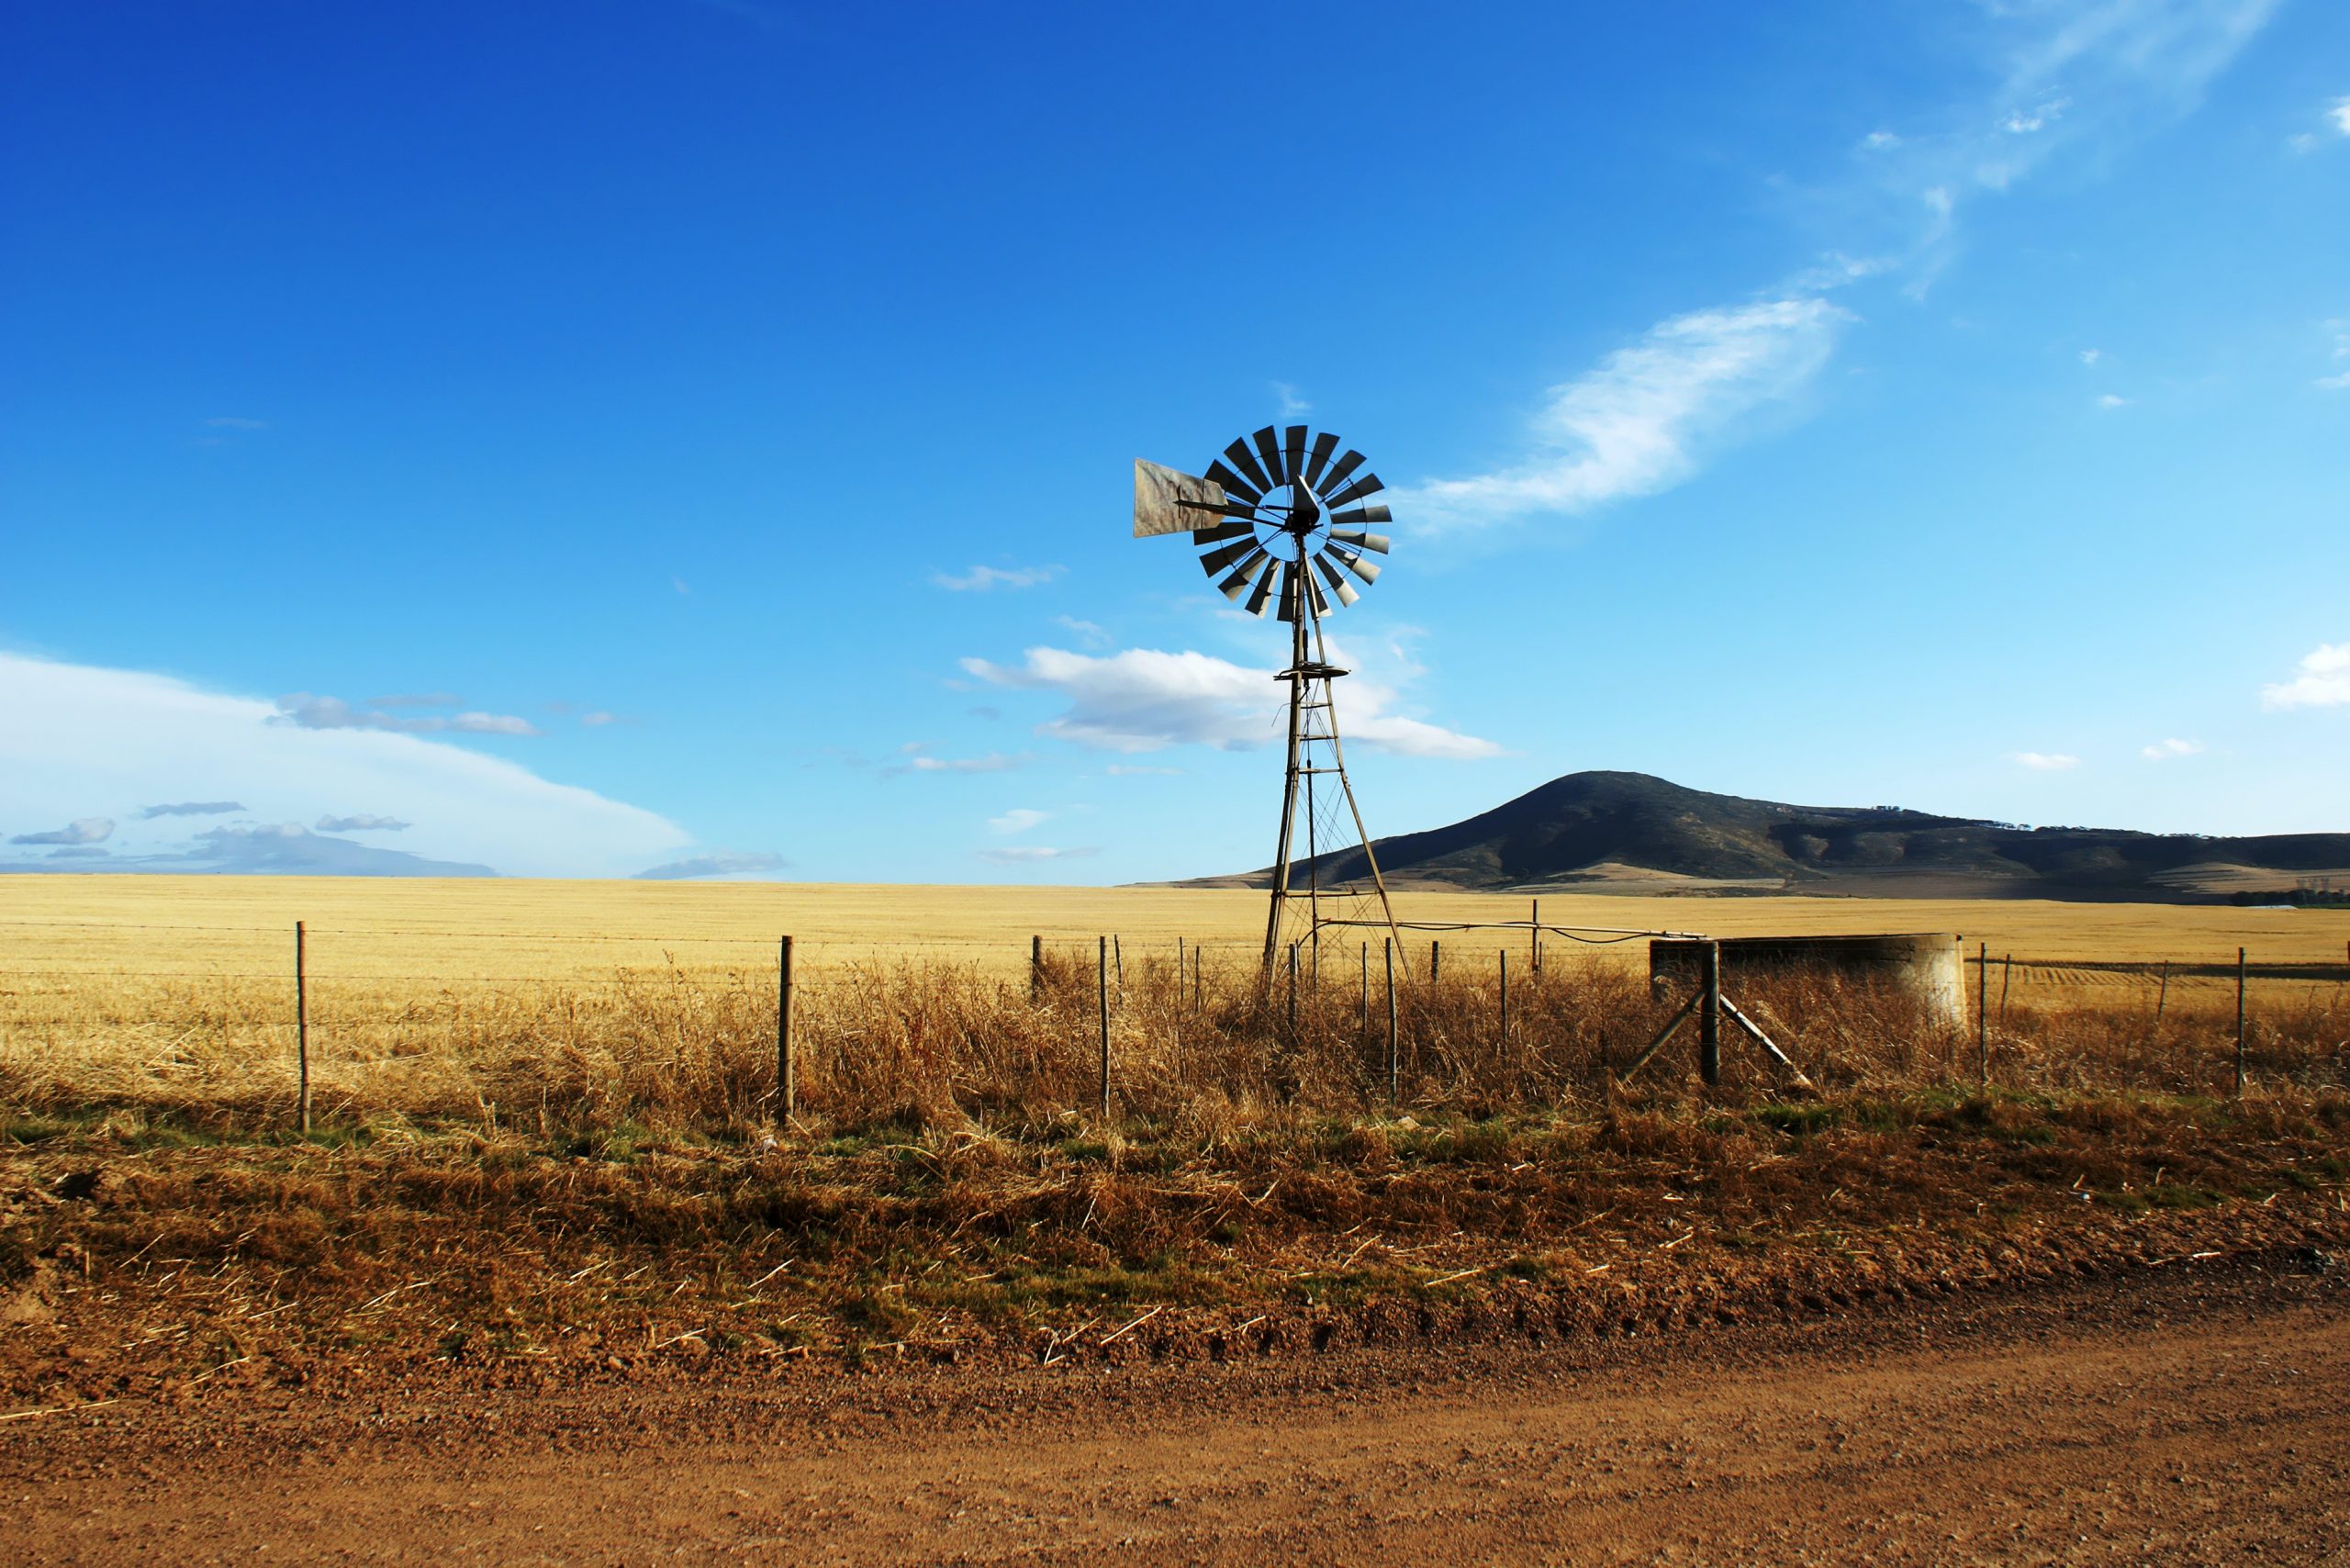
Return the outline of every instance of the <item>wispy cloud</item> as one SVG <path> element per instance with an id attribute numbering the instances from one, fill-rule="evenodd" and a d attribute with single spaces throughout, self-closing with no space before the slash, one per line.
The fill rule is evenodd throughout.
<path id="1" fill-rule="evenodd" d="M 2350 642 L 2322 644 L 2301 658 L 2291 680 L 2264 687 L 2260 703 L 2264 709 L 2274 711 L 2305 707 L 2328 707 L 2350 704 Z"/>
<path id="2" fill-rule="evenodd" d="M 519 716 L 466 711 L 450 715 L 398 716 L 377 708 L 355 708 L 341 699 L 299 692 L 278 699 L 279 713 L 270 722 L 310 729 L 365 729 L 413 734 L 447 733 L 535 736 L 543 732 Z"/>
<path id="3" fill-rule="evenodd" d="M 229 416 L 216 416 L 206 419 L 204 422 L 207 427 L 241 431 L 258 431 L 268 428 L 268 421 L 256 419 Z"/>
<path id="4" fill-rule="evenodd" d="M 1843 330 L 1858 319 L 1828 297 L 1866 277 L 1901 275 L 1906 292 L 1921 296 L 1951 258 L 1963 209 L 1968 201 L 2007 189 L 2052 158 L 2075 148 L 2104 151 L 2192 110 L 2210 82 L 2268 18 L 2276 0 L 2042 0 L 1987 7 L 1991 91 L 1942 110 L 1938 128 L 1873 130 L 1830 187 L 1812 192 L 1820 210 L 1840 213 L 1841 242 L 1817 264 L 1743 302 L 1687 311 L 1655 325 L 1588 372 L 1550 390 L 1521 454 L 1482 474 L 1401 487 L 1393 498 L 1400 521 L 1438 531 L 1462 530 L 1540 515 L 1571 515 L 1679 486 L 1774 413 L 1782 420 L 1801 417 Z"/>
<path id="5" fill-rule="evenodd" d="M 1050 818 L 1050 812 L 1032 808 L 1013 808 L 998 816 L 988 818 L 987 825 L 991 831 L 1000 834 L 1010 835 L 1028 831 Z"/>
<path id="6" fill-rule="evenodd" d="M 739 876 L 755 876 L 784 868 L 787 863 L 780 856 L 770 852 L 721 851 L 655 866 L 635 873 L 633 879 L 673 880 Z"/>
<path id="7" fill-rule="evenodd" d="M 232 801 L 186 801 L 143 807 L 139 813 L 140 821 L 184 816 L 222 815 L 245 812 L 247 808 L 241 802 Z"/>
<path id="8" fill-rule="evenodd" d="M 65 826 L 58 829 L 17 834 L 8 841 L 12 844 L 28 846 L 81 846 L 100 843 L 110 837 L 116 825 L 113 819 L 102 817 L 77 818 Z"/>
<path id="9" fill-rule="evenodd" d="M 1180 777 L 1185 773 L 1185 769 L 1170 767 L 1121 763 L 1113 763 L 1106 766 L 1104 772 L 1111 777 Z"/>
<path id="10" fill-rule="evenodd" d="M 1094 622 L 1064 614 L 1056 616 L 1056 622 L 1077 636 L 1090 648 L 1108 647 L 1112 640 L 1105 629 Z"/>
<path id="11" fill-rule="evenodd" d="M 2350 95 L 2334 99 L 2326 110 L 2326 118 L 2335 130 L 2344 136 L 2350 136 Z"/>
<path id="12" fill-rule="evenodd" d="M 588 711 L 580 715 L 579 722 L 584 727 L 605 727 L 620 722 L 618 716 L 607 711 L 597 710 Z"/>
<path id="13" fill-rule="evenodd" d="M 351 815 L 323 815 L 315 823 L 316 830 L 321 833 L 339 833 L 359 831 L 403 831 L 413 825 L 408 822 L 389 816 L 362 813 Z"/>
<path id="14" fill-rule="evenodd" d="M 1050 691 L 1068 699 L 1067 711 L 1038 725 L 1038 733 L 1091 748 L 1136 755 L 1190 744 L 1238 751 L 1270 743 L 1280 734 L 1284 703 L 1270 669 L 1246 667 L 1203 653 L 1132 649 L 1101 656 L 1046 647 L 1034 647 L 1013 666 L 973 657 L 960 661 L 965 672 L 997 686 Z M 1357 677 L 1341 696 L 1341 732 L 1348 741 L 1392 754 L 1474 759 L 1501 754 L 1494 743 L 1388 711 L 1393 691 Z"/>
<path id="15" fill-rule="evenodd" d="M 2112 410 L 2131 406 L 2132 399 L 2114 394 L 2107 393 L 2097 398 L 2096 404 L 2100 409 Z"/>
<path id="16" fill-rule="evenodd" d="M 2083 364 L 2088 366 L 2095 366 L 2102 356 L 2102 351 L 2094 347 L 2080 350 L 2079 359 Z"/>
<path id="17" fill-rule="evenodd" d="M 974 853 L 982 860 L 1002 864 L 1030 864 L 1065 859 L 1091 857 L 1101 853 L 1098 846 L 1059 847 L 1035 846 L 1007 846 L 981 849 Z"/>
<path id="18" fill-rule="evenodd" d="M 1839 330 L 1853 318 L 1822 298 L 1788 298 L 1691 313 L 1665 321 L 1583 376 L 1553 389 L 1533 430 L 1535 451 L 1523 461 L 1494 473 L 1405 487 L 1395 496 L 1398 511 L 1432 529 L 1481 526 L 1532 514 L 1575 514 L 1611 501 L 1656 493 L 1686 480 L 1710 447 L 1734 436 L 1739 423 L 1762 406 L 1790 398 L 1826 364 Z"/>
<path id="19" fill-rule="evenodd" d="M 1275 381 L 1269 385 L 1277 400 L 1279 417 L 1287 420 L 1298 418 L 1311 411 L 1314 405 L 1301 396 L 1297 387 L 1290 383 Z"/>
<path id="20" fill-rule="evenodd" d="M 2011 754 L 2011 760 L 2026 768 L 2037 771 L 2063 771 L 2077 767 L 2080 760 L 2077 756 L 2066 754 L 2020 751 Z"/>
<path id="21" fill-rule="evenodd" d="M 1058 565 L 1001 568 L 978 564 L 958 575 L 934 573 L 930 579 L 934 585 L 953 591 L 989 591 L 999 588 L 1017 589 L 1035 587 L 1050 582 L 1062 575 L 1064 568 Z"/>
<path id="22" fill-rule="evenodd" d="M 450 708 L 463 706 L 463 698 L 455 694 L 441 691 L 418 693 L 395 693 L 373 697 L 367 700 L 368 706 L 378 708 Z"/>
<path id="23" fill-rule="evenodd" d="M 885 778 L 914 773 L 935 774 L 976 774 L 1013 771 L 1022 766 L 1023 758 L 994 752 L 969 757 L 943 757 L 931 755 L 929 742 L 909 743 L 901 748 L 899 759 L 879 770 Z"/>
<path id="24" fill-rule="evenodd" d="M 2205 748 L 2199 742 L 2173 736 L 2142 747 L 2141 755 L 2144 759 L 2159 761 L 2195 756 L 2203 752 Z"/>

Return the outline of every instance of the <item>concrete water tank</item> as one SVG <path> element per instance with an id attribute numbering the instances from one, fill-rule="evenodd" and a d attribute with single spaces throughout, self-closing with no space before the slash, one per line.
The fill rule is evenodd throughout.
<path id="1" fill-rule="evenodd" d="M 1969 1018 L 1962 938 L 1953 934 L 1883 935 L 1733 937 L 1719 939 L 1724 991 L 1735 1002 L 1740 981 L 1795 971 L 1836 976 L 1897 990 L 1914 995 L 1931 1018 L 1963 1026 Z M 1702 970 L 1703 941 L 1674 938 L 1651 942 L 1651 982 L 1684 991 L 1696 984 Z"/>

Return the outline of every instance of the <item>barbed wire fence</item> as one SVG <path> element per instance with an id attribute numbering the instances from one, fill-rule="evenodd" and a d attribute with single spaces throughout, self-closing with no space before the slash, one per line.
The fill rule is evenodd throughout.
<path id="1" fill-rule="evenodd" d="M 910 935 L 799 945 L 796 977 L 792 936 L 476 929 L 455 924 L 359 926 L 0 920 L 0 943 L 12 929 L 41 936 L 44 962 L 0 964 L 0 1092 L 30 1076 L 44 1047 L 62 1057 L 111 1033 L 128 1047 L 111 1070 L 85 1074 L 88 1101 L 104 1104 L 140 1070 L 226 1080 L 238 1061 L 271 1079 L 290 1069 L 294 1123 L 309 1131 L 312 1065 L 326 1060 L 388 1065 L 464 1048 L 578 1056 L 593 1029 L 549 1027 L 619 999 L 661 993 L 680 1062 L 699 1029 L 740 1050 L 755 1035 L 775 1042 L 763 1089 L 735 1070 L 722 1099 L 730 1116 L 752 1107 L 789 1123 L 811 1058 L 837 1073 L 849 1040 L 806 1009 L 855 1011 L 913 972 L 957 971 L 1024 999 L 1072 1038 L 1091 1000 L 1090 1087 L 1105 1118 L 1119 1087 L 1119 1026 L 1130 1013 L 1129 987 L 1148 989 L 1147 1020 L 1175 1050 L 1245 1042 L 1290 1059 L 1350 1037 L 1368 1095 L 1400 1104 L 1408 1073 L 1439 1084 L 1468 1035 L 1516 1060 L 1517 1082 L 1558 1085 L 1528 1063 L 1553 1047 L 1542 1005 L 1547 937 L 1553 981 L 1593 968 L 1561 960 L 1567 944 L 1625 973 L 1644 933 L 1549 925 L 1529 922 L 1408 924 L 1427 944 L 1399 980 L 1384 936 L 1336 939 L 1313 966 L 1261 970 L 1251 945 L 1058 933 L 992 944 Z M 2260 1007 L 2297 1007 L 2301 1018 L 2349 1018 L 2350 964 L 2212 959 L 2096 960 L 1995 955 L 1978 945 L 1969 998 L 1985 1083 L 1991 1081 L 1994 1040 L 2015 1061 L 2031 1046 L 2016 1026 L 2058 996 L 2115 1016 L 2139 1015 L 2156 1044 L 2186 1010 L 2233 998 L 2232 1090 L 2243 1092 Z M 1652 1001 L 1626 989 L 1610 999 L 1628 1017 L 1621 1036 L 1601 1033 L 1599 1072 L 1613 1071 L 1607 1053 L 1654 1024 Z M 794 1017 L 816 1024 L 821 1048 L 794 1061 Z M 51 1098 L 71 1094 L 76 1080 L 62 1060 L 46 1076 Z M 189 1044 L 234 1036 L 248 1047 L 208 1058 Z M 1449 1080 L 1462 1093 L 1478 1073 L 1454 1060 Z"/>

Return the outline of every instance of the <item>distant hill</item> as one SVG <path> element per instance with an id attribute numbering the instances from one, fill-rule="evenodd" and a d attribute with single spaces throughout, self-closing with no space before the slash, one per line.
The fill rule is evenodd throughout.
<path id="1" fill-rule="evenodd" d="M 1581 892 L 1798 893 L 1931 897 L 2012 897 L 2204 902 L 2259 890 L 2289 890 L 2300 877 L 2330 875 L 2350 881 L 2350 833 L 2222 838 L 2076 827 L 2034 828 L 1885 807 L 1807 807 L 1704 792 L 1638 773 L 1591 771 L 1560 778 L 1501 806 L 1449 826 L 1375 841 L 1380 868 L 1393 882 L 1478 890 L 1550 888 Z M 1366 873 L 1360 849 L 1323 857 L 1318 873 L 1326 880 L 1348 880 Z M 1270 872 L 1262 870 L 1190 884 L 1267 886 Z"/>

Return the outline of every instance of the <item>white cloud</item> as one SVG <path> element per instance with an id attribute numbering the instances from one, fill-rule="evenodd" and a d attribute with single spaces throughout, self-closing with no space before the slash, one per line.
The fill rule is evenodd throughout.
<path id="1" fill-rule="evenodd" d="M 1897 133 L 1885 129 L 1877 129 L 1863 138 L 1862 144 L 1863 148 L 1872 151 L 1883 151 L 1899 147 L 1904 140 Z"/>
<path id="2" fill-rule="evenodd" d="M 2201 743 L 2172 736 L 2141 748 L 2141 756 L 2149 760 L 2165 760 L 2199 755 L 2206 749 Z"/>
<path id="3" fill-rule="evenodd" d="M 1020 846 L 991 847 L 977 851 L 975 855 L 980 859 L 1002 864 L 1026 864 L 1072 858 L 1091 857 L 1100 853 L 1097 846 L 1062 847 Z"/>
<path id="4" fill-rule="evenodd" d="M 990 830 L 1000 834 L 1013 834 L 1026 831 L 1049 819 L 1050 813 L 1040 810 L 1026 808 L 1013 808 L 1001 815 L 988 819 L 987 824 Z"/>
<path id="5" fill-rule="evenodd" d="M 1007 568 L 998 568 L 981 565 L 972 566 L 960 576 L 934 572 L 930 579 L 935 586 L 954 591 L 989 591 L 997 588 L 1025 588 L 1043 585 L 1061 576 L 1064 568 L 1058 565 Z"/>
<path id="6" fill-rule="evenodd" d="M 278 699 L 279 713 L 270 722 L 312 729 L 369 729 L 415 734 L 453 733 L 534 736 L 543 733 L 521 717 L 476 711 L 404 718 L 372 708 L 354 708 L 341 699 L 299 692 Z M 427 699 L 405 699 L 409 703 L 425 702 Z"/>
<path id="7" fill-rule="evenodd" d="M 84 846 L 103 842 L 112 834 L 116 824 L 113 819 L 102 817 L 76 818 L 62 828 L 17 834 L 8 839 L 11 844 L 31 846 Z"/>
<path id="8" fill-rule="evenodd" d="M 241 802 L 230 801 L 188 801 L 147 806 L 140 809 L 139 815 L 141 820 L 152 820 L 162 817 L 231 814 L 244 812 L 247 809 Z"/>
<path id="9" fill-rule="evenodd" d="M 633 879 L 694 879 L 730 877 L 752 877 L 783 868 L 787 864 L 780 856 L 770 852 L 745 852 L 723 850 L 658 865 L 635 873 Z"/>
<path id="10" fill-rule="evenodd" d="M 2093 366 L 2098 364 L 2101 357 L 2101 350 L 2092 347 L 2080 350 L 2079 359 L 2084 365 Z"/>
<path id="11" fill-rule="evenodd" d="M 2030 110 L 2019 109 L 2011 110 L 2000 122 L 2001 129 L 2011 135 L 2026 135 L 2042 130 L 2060 118 L 2069 106 L 2070 99 L 2059 97 L 2043 103 Z"/>
<path id="12" fill-rule="evenodd" d="M 358 831 L 404 831 L 413 824 L 406 821 L 385 815 L 362 813 L 350 815 L 322 815 L 315 824 L 316 831 L 322 833 L 340 833 Z"/>
<path id="13" fill-rule="evenodd" d="M 1430 528 L 1477 526 L 1528 515 L 1582 512 L 1613 500 L 1657 493 L 1687 479 L 1709 448 L 1733 440 L 1741 422 L 1766 405 L 1784 402 L 1797 394 L 1827 361 L 1838 332 L 1852 317 L 1821 298 L 1793 298 L 1692 312 L 1662 323 L 1584 375 L 1550 390 L 1548 406 L 1534 422 L 1534 453 L 1508 468 L 1468 478 L 1433 481 L 1397 490 L 1394 504 L 1405 515 Z"/>
<path id="14" fill-rule="evenodd" d="M 2319 378 L 2313 383 L 2318 388 L 2328 390 L 2350 390 L 2350 371 L 2332 376 Z"/>
<path id="15" fill-rule="evenodd" d="M 992 752 L 980 756 L 952 758 L 929 756 L 929 743 L 909 743 L 901 748 L 901 760 L 881 769 L 886 778 L 910 773 L 938 773 L 959 774 L 991 773 L 1013 770 L 1021 766 L 1023 758 Z"/>
<path id="16" fill-rule="evenodd" d="M 1090 648 L 1101 648 L 1108 646 L 1112 640 L 1104 628 L 1096 623 L 1064 614 L 1056 616 L 1056 622 L 1077 636 Z"/>
<path id="17" fill-rule="evenodd" d="M 2114 394 L 2108 393 L 2099 396 L 2096 400 L 2098 407 L 2103 409 L 2118 409 L 2131 405 L 2131 399 Z"/>
<path id="18" fill-rule="evenodd" d="M 2340 134 L 2350 137 L 2350 95 L 2334 99 L 2326 111 L 2326 118 Z"/>
<path id="19" fill-rule="evenodd" d="M 1039 733 L 1091 748 L 1136 755 L 1181 745 L 1202 745 L 1226 750 L 1248 750 L 1281 738 L 1286 699 L 1270 669 L 1249 668 L 1201 653 L 1130 649 L 1102 657 L 1044 646 L 1027 649 L 1020 665 L 1009 667 L 974 657 L 960 662 L 967 674 L 1000 686 L 1054 691 L 1069 700 L 1068 711 L 1038 726 Z M 1398 755 L 1473 759 L 1501 754 L 1493 743 L 1386 711 L 1394 694 L 1378 683 L 1357 678 L 1342 684 L 1338 696 L 1340 732 L 1347 741 Z"/>
<path id="20" fill-rule="evenodd" d="M 375 727 L 310 728 L 290 722 L 270 700 L 210 691 L 166 676 L 0 655 L 0 786 L 11 815 L 58 821 L 111 802 L 182 800 L 230 806 L 242 801 L 267 823 L 297 823 L 341 801 L 362 801 L 414 823 L 412 850 L 447 863 L 491 867 L 512 875 L 621 875 L 691 841 L 678 826 L 650 812 L 543 778 L 515 764 L 440 740 Z M 242 841 L 185 839 L 185 829 L 167 820 L 132 822 L 119 828 L 123 855 L 208 855 L 180 867 L 196 870 L 258 854 L 250 832 Z M 281 832 L 272 855 L 397 854 L 309 834 L 308 843 Z"/>
<path id="21" fill-rule="evenodd" d="M 2022 751 L 2011 754 L 2011 760 L 2027 768 L 2039 771 L 2061 771 L 2078 767 L 2079 757 L 2071 755 Z"/>
<path id="22" fill-rule="evenodd" d="M 2290 681 L 2265 686 L 2261 700 L 2263 708 L 2273 711 L 2302 707 L 2325 707 L 2350 704 L 2350 642 L 2340 644 L 2322 644 L 2298 662 L 2298 673 Z"/>
<path id="23" fill-rule="evenodd" d="M 579 722 L 585 727 L 604 727 L 619 722 L 616 715 L 609 711 L 598 710 L 583 713 L 580 717 Z"/>
<path id="24" fill-rule="evenodd" d="M 1311 411 L 1313 404 L 1302 398 L 1293 385 L 1284 382 L 1275 381 L 1269 385 L 1278 400 L 1280 418 L 1292 420 Z"/>

